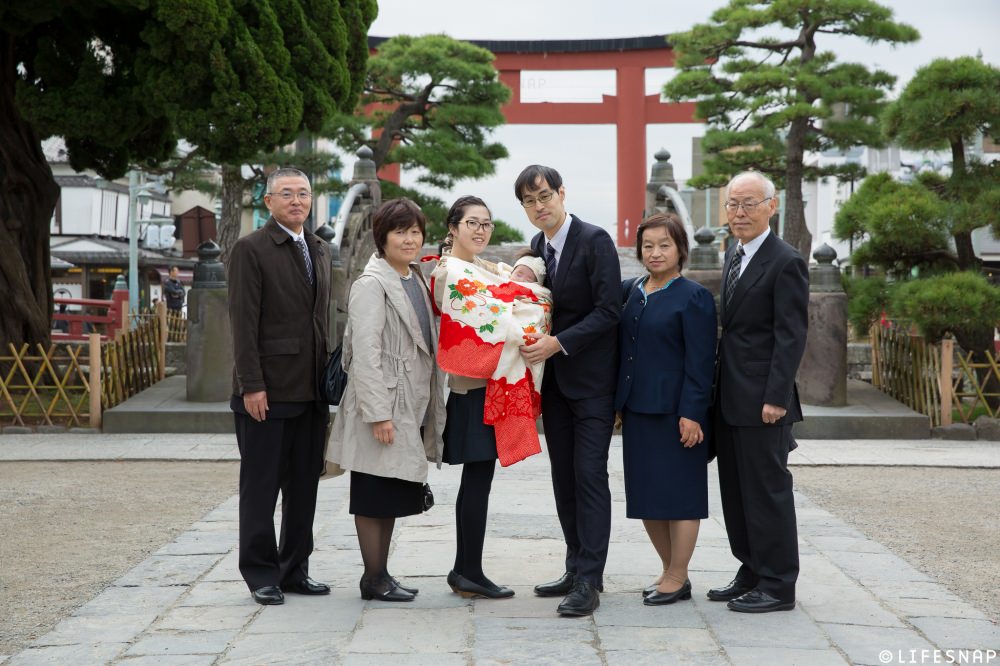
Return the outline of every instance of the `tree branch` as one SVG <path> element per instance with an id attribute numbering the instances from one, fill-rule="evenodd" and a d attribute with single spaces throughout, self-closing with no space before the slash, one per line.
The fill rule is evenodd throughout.
<path id="1" fill-rule="evenodd" d="M 763 49 L 778 52 L 791 48 L 804 46 L 802 40 L 795 40 L 771 44 L 770 43 L 736 40 L 727 43 L 732 46 L 740 46 Z"/>

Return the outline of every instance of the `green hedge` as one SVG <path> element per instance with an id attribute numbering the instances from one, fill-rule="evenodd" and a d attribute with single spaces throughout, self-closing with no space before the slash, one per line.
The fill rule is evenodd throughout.
<path id="1" fill-rule="evenodd" d="M 975 351 L 982 351 L 992 348 L 994 329 L 1000 321 L 1000 287 L 992 286 L 982 274 L 971 272 L 956 272 L 899 283 L 891 289 L 890 308 L 893 315 L 913 321 L 925 338 L 931 341 L 939 340 L 950 333 L 964 349 Z"/>

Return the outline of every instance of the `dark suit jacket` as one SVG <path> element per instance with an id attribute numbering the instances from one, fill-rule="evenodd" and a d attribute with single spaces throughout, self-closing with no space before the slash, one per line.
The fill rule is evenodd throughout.
<path id="1" fill-rule="evenodd" d="M 788 414 L 776 423 L 783 425 L 803 420 L 794 378 L 805 348 L 808 320 L 809 283 L 807 265 L 797 250 L 771 232 L 745 268 L 727 308 L 724 292 L 721 299 L 722 325 L 717 364 L 717 403 L 725 423 L 734 426 L 762 426 L 761 411 L 765 403 L 784 407 Z M 727 276 L 736 248 L 735 242 L 727 252 L 723 275 Z"/>
<path id="2" fill-rule="evenodd" d="M 269 403 L 310 402 L 318 400 L 317 384 L 318 378 L 331 350 L 328 345 L 328 314 L 330 291 L 330 256 L 327 243 L 307 230 L 304 234 L 314 268 L 315 286 L 309 286 L 303 255 L 287 233 L 271 217 L 262 228 L 238 240 L 231 252 L 228 267 L 229 307 L 234 353 L 233 394 L 239 396 L 245 393 L 266 390 Z"/>
<path id="3" fill-rule="evenodd" d="M 716 341 L 717 319 L 714 299 L 709 291 L 697 283 L 682 277 L 673 282 L 665 291 L 653 295 L 644 308 L 639 287 L 629 290 L 620 325 L 620 361 L 615 406 L 620 411 L 626 406 L 630 411 L 648 414 L 670 414 L 694 420 L 707 428 Z"/>
<path id="4" fill-rule="evenodd" d="M 621 310 L 621 288 L 620 263 L 614 242 L 605 230 L 572 216 L 572 223 L 559 261 L 554 284 L 548 275 L 544 284 L 553 291 L 553 333 L 567 353 L 558 353 L 547 360 L 546 381 L 555 380 L 562 394 L 572 400 L 613 394 L 617 360 L 617 326 Z M 543 257 L 546 238 L 540 232 L 531 240 L 532 251 Z"/>

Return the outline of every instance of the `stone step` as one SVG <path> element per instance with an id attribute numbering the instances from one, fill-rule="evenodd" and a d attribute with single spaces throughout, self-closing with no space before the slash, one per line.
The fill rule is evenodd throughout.
<path id="1" fill-rule="evenodd" d="M 794 426 L 793 433 L 799 439 L 926 439 L 930 437 L 930 423 L 928 418 L 911 410 L 864 382 L 848 379 L 848 405 L 844 407 L 822 407 L 803 405 L 804 421 Z M 232 433 L 234 429 L 233 416 L 228 401 L 204 403 L 187 402 L 186 397 L 186 378 L 182 376 L 170 377 L 104 413 L 103 432 L 111 433 Z"/>
<path id="2" fill-rule="evenodd" d="M 804 421 L 794 425 L 793 430 L 795 437 L 805 439 L 930 439 L 930 418 L 912 410 L 865 382 L 848 378 L 847 383 L 847 407 L 824 407 L 802 404 Z"/>
<path id="3" fill-rule="evenodd" d="M 186 400 L 186 375 L 176 375 L 167 378 L 118 405 L 104 412 L 102 430 L 107 433 L 234 433 L 234 421 L 228 400 L 219 402 L 190 402 Z"/>

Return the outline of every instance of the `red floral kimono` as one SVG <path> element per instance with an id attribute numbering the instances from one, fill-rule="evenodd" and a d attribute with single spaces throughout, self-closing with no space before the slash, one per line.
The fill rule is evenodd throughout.
<path id="1" fill-rule="evenodd" d="M 447 277 L 444 301 L 441 305 L 441 324 L 437 357 L 440 368 L 449 374 L 487 379 L 484 423 L 494 426 L 499 460 L 502 466 L 508 466 L 541 451 L 536 422 L 541 412 L 539 388 L 545 363 L 527 365 L 522 357 L 518 347 L 535 342 L 528 333 L 547 334 L 551 327 L 551 291 L 539 284 L 509 281 L 472 264 L 449 256 L 447 262 Z"/>

